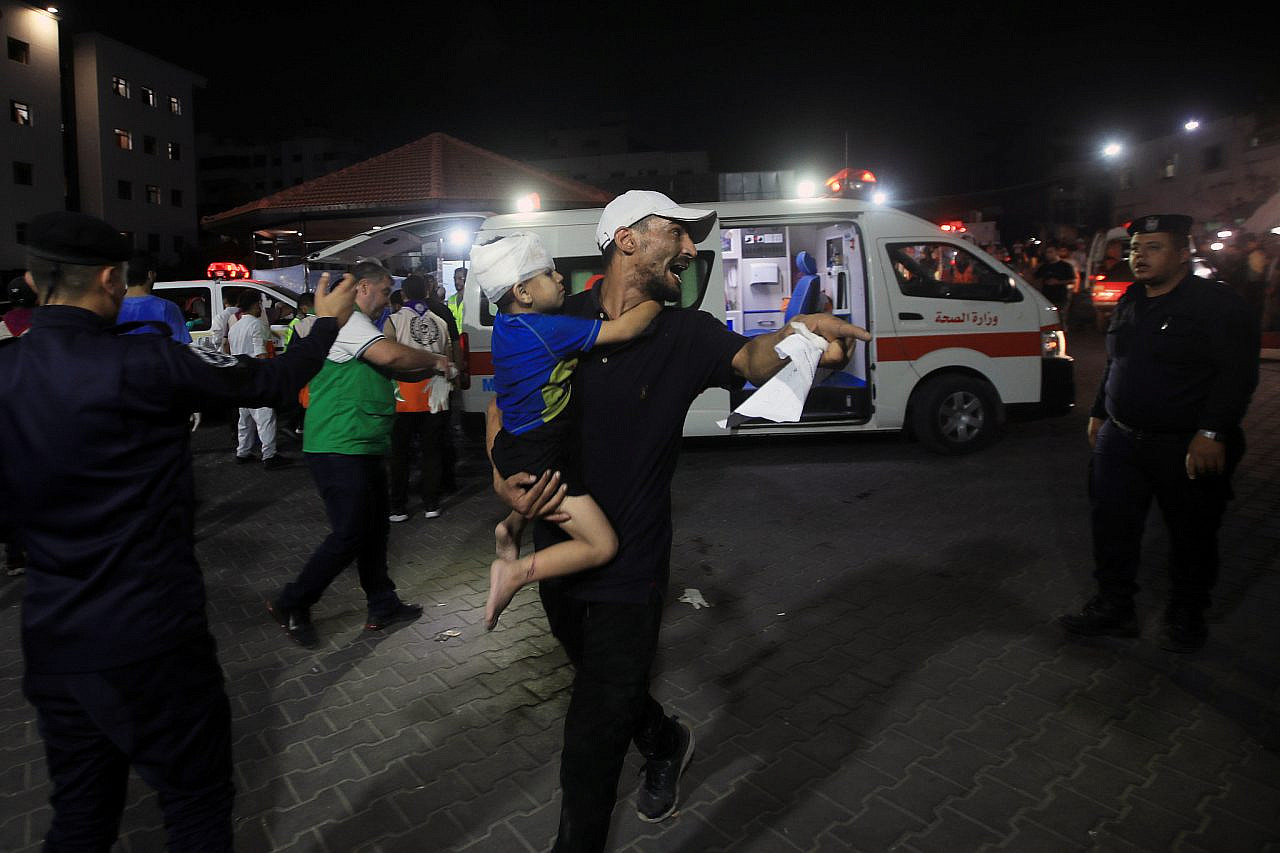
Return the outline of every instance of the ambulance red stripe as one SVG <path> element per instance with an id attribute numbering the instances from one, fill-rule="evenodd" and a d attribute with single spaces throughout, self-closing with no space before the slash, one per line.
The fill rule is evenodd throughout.
<path id="1" fill-rule="evenodd" d="M 1019 331 L 887 337 L 883 336 L 877 338 L 877 360 L 882 362 L 915 360 L 937 350 L 952 348 L 962 348 L 974 350 L 993 358 L 1008 357 L 1037 357 L 1041 355 L 1041 338 L 1038 332 Z"/>

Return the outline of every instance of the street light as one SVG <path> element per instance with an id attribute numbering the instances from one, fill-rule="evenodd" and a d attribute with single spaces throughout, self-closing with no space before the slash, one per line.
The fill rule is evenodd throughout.
<path id="1" fill-rule="evenodd" d="M 1184 123 L 1184 130 L 1188 132 L 1193 132 L 1200 127 L 1200 122 L 1195 119 L 1190 119 Z"/>
<path id="2" fill-rule="evenodd" d="M 1225 239 L 1229 238 L 1233 236 L 1233 232 L 1230 230 L 1219 230 L 1216 235 L 1218 238 Z"/>
<path id="3" fill-rule="evenodd" d="M 1112 141 L 1105 144 L 1102 150 L 1103 155 L 1109 158 L 1116 158 L 1124 151 L 1124 147 L 1120 142 Z"/>
<path id="4" fill-rule="evenodd" d="M 1209 245 L 1211 250 L 1216 252 L 1221 251 L 1224 247 L 1224 243 L 1220 242 L 1214 242 Z"/>

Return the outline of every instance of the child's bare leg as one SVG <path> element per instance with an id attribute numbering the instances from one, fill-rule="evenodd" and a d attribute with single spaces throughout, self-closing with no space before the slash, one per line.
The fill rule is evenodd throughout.
<path id="1" fill-rule="evenodd" d="M 500 614 L 522 586 L 532 582 L 569 574 L 600 566 L 612 559 L 618 549 L 616 536 L 607 518 L 589 495 L 565 497 L 561 508 L 572 517 L 559 525 L 571 538 L 522 559 L 500 557 L 491 564 L 490 586 L 485 615 L 487 629 L 492 630 Z"/>
<path id="2" fill-rule="evenodd" d="M 513 511 L 502 521 L 495 528 L 496 555 L 499 559 L 514 560 L 518 558 L 522 536 L 526 521 L 524 517 L 518 513 Z"/>

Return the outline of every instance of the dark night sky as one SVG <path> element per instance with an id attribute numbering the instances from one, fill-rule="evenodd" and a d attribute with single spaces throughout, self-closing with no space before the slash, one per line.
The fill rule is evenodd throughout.
<path id="1" fill-rule="evenodd" d="M 604 3 L 588 6 L 460 0 L 430 3 L 229 2 L 192 4 L 68 0 L 62 7 L 67 29 L 97 30 L 205 75 L 209 88 L 197 98 L 197 123 L 285 134 L 303 127 L 344 128 L 380 152 L 438 129 L 512 156 L 536 156 L 546 128 L 588 125 L 604 112 L 627 115 L 633 143 L 655 148 L 708 150 L 715 170 L 800 168 L 823 176 L 842 166 L 844 133 L 848 133 L 851 165 L 871 167 L 899 198 L 975 191 L 1038 179 L 1056 154 L 1090 155 L 1109 134 L 1138 138 L 1175 129 L 1187 116 L 1208 117 L 1278 101 L 1280 65 L 1271 35 L 1274 11 L 1255 20 L 1238 11 L 1221 21 L 1174 12 L 1172 6 L 1145 3 L 1145 11 L 1047 12 L 969 2 L 942 13 L 935 5 L 847 3 Z"/>

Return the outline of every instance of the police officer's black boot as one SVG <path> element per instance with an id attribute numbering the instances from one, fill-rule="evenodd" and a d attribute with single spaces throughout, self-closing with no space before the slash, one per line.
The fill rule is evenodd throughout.
<path id="1" fill-rule="evenodd" d="M 1167 651 L 1186 654 L 1196 652 L 1204 646 L 1207 640 L 1207 628 L 1202 610 L 1196 607 L 1171 604 L 1165 611 L 1165 623 L 1161 638 L 1161 648 Z"/>
<path id="2" fill-rule="evenodd" d="M 1066 614 L 1058 617 L 1058 622 L 1068 633 L 1079 636 L 1100 636 L 1135 637 L 1139 635 L 1140 630 L 1132 600 L 1109 599 L 1096 594 L 1084 606 L 1079 614 Z"/>

